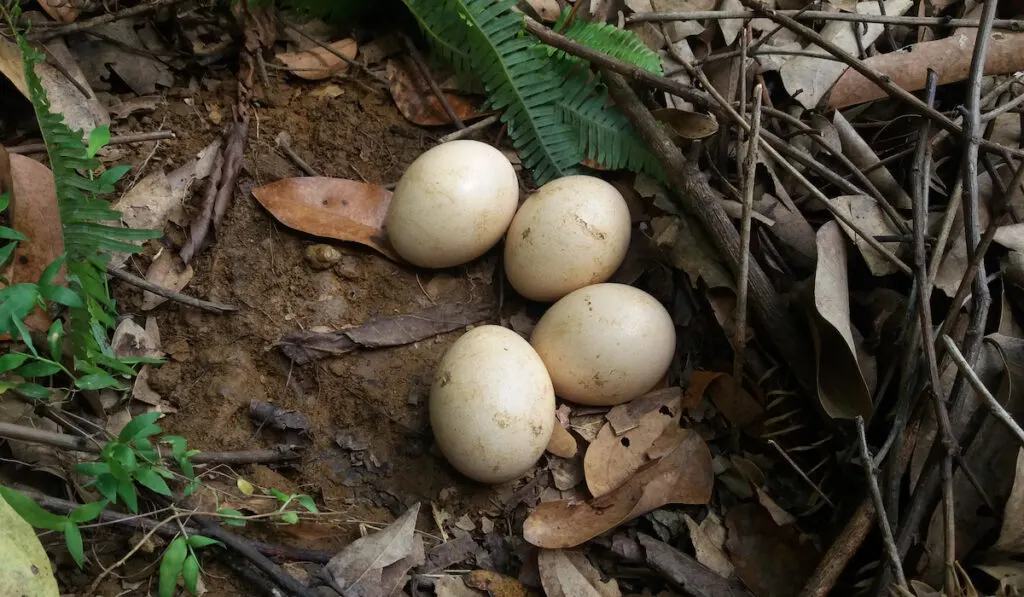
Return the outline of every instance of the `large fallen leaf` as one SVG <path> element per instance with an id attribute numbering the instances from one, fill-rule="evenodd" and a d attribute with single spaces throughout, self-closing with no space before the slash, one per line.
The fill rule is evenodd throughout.
<path id="1" fill-rule="evenodd" d="M 146 274 L 146 280 L 173 291 L 180 291 L 184 289 L 194 276 L 194 271 L 190 263 L 183 266 L 177 253 L 164 248 L 152 262 Z M 149 311 L 166 302 L 167 298 L 148 291 L 144 291 L 141 309 L 145 311 Z"/>
<path id="2" fill-rule="evenodd" d="M 947 38 L 919 43 L 903 51 L 880 54 L 866 58 L 863 62 L 865 66 L 889 78 L 891 83 L 908 91 L 916 91 L 924 88 L 929 68 L 937 72 L 939 86 L 965 80 L 970 69 L 977 29 L 962 29 Z M 1020 51 L 1024 43 L 1024 33 L 1005 31 L 993 31 L 991 36 L 984 68 L 985 75 L 1010 74 L 1024 69 L 1024 52 Z M 841 63 L 832 63 L 841 65 L 843 71 L 831 91 L 826 102 L 827 108 L 838 109 L 886 97 L 886 92 L 854 70 Z"/>
<path id="3" fill-rule="evenodd" d="M 702 564 L 706 566 L 724 578 L 728 579 L 733 577 L 735 568 L 723 551 L 726 537 L 725 530 L 715 513 L 710 512 L 700 524 L 696 523 L 690 516 L 686 515 L 684 519 L 688 528 L 691 542 L 694 547 L 696 559 Z"/>
<path id="4" fill-rule="evenodd" d="M 657 539 L 641 533 L 638 537 L 640 544 L 643 548 L 648 565 L 685 594 L 697 597 L 750 597 L 750 593 L 737 581 L 727 580 L 697 561 L 691 556 Z"/>
<path id="5" fill-rule="evenodd" d="M 126 84 L 139 96 L 150 95 L 174 85 L 174 76 L 170 66 L 145 52 L 165 52 L 169 49 L 153 26 L 144 17 L 121 19 L 96 26 L 93 30 L 107 39 L 102 39 L 91 36 L 82 36 L 71 44 L 71 48 L 85 70 L 90 85 L 97 89 L 108 90 L 119 84 L 118 79 Z"/>
<path id="6" fill-rule="evenodd" d="M 5 595 L 25 597 L 56 597 L 60 594 L 47 554 L 31 526 L 23 520 L 5 500 L 0 497 L 0 594 Z"/>
<path id="7" fill-rule="evenodd" d="M 1017 554 L 1024 554 L 1024 447 L 1018 451 L 1015 474 L 1015 478 L 1011 492 L 1004 509 L 1003 522 L 999 537 L 995 544 L 994 549 Z"/>
<path id="8" fill-rule="evenodd" d="M 837 197 L 831 200 L 838 211 L 844 214 L 863 231 L 872 236 L 898 235 L 899 231 L 891 224 L 889 218 L 873 198 L 863 195 L 849 195 Z M 840 221 L 840 226 L 856 247 L 874 276 L 885 276 L 895 273 L 900 270 L 878 250 L 869 245 L 867 241 Z M 900 242 L 881 244 L 893 252 L 899 250 Z"/>
<path id="9" fill-rule="evenodd" d="M 350 180 L 321 177 L 301 177 L 281 180 L 252 190 L 253 195 L 274 217 L 287 226 L 312 235 L 359 243 L 374 249 L 393 260 L 400 261 L 387 240 L 384 228 L 387 213 L 392 193 L 382 187 Z"/>
<path id="10" fill-rule="evenodd" d="M 808 56 L 797 56 L 781 66 L 780 73 L 786 90 L 807 109 L 814 108 L 833 86 L 847 68 L 846 64 L 829 59 L 832 56 L 814 44 L 809 44 L 804 50 L 820 54 L 823 58 Z M 869 24 L 857 35 L 855 28 L 863 27 L 862 23 L 831 21 L 824 26 L 820 33 L 822 37 L 850 53 L 857 54 L 859 42 L 865 48 L 871 45 L 884 31 L 882 24 Z M 910 0 L 889 0 L 884 3 L 885 15 L 903 15 L 914 3 Z M 880 5 L 876 2 L 861 2 L 856 5 L 856 12 L 863 14 L 880 15 Z M 874 87 L 872 83 L 866 82 L 862 85 Z"/>
<path id="11" fill-rule="evenodd" d="M 593 566 L 582 552 L 572 551 L 541 549 L 538 555 L 538 569 L 541 582 L 547 597 L 620 597 L 621 593 L 615 580 L 601 581 L 601 572 Z"/>
<path id="12" fill-rule="evenodd" d="M 663 435 L 668 435 L 678 441 L 678 435 L 683 431 L 679 425 L 681 414 L 681 392 L 677 387 L 675 392 L 666 392 L 666 396 L 644 401 L 654 407 L 636 419 L 636 426 L 617 434 L 611 422 L 607 423 L 587 450 L 584 461 L 584 469 L 588 488 L 594 497 L 605 495 L 623 483 L 644 464 L 651 459 L 647 453 Z"/>
<path id="13" fill-rule="evenodd" d="M 417 503 L 392 524 L 379 532 L 357 539 L 332 558 L 325 567 L 337 588 L 341 589 L 345 597 L 389 597 L 392 587 L 384 587 L 383 582 L 386 569 L 391 565 L 400 564 L 414 552 L 415 527 L 420 505 Z"/>
<path id="14" fill-rule="evenodd" d="M 608 494 L 590 501 L 565 500 L 540 503 L 524 524 L 524 537 L 530 544 L 549 549 L 561 549 L 575 547 L 623 523 L 667 504 L 703 504 L 710 500 L 713 483 L 713 476 L 711 456 L 707 446 L 697 433 L 687 430 L 677 447 L 662 458 L 644 465 L 630 479 Z"/>
<path id="15" fill-rule="evenodd" d="M 277 58 L 295 75 L 301 78 L 314 81 L 326 79 L 349 68 L 349 64 L 327 49 L 318 46 L 312 49 L 278 54 Z M 344 39 L 330 44 L 333 49 L 350 59 L 354 59 L 357 54 L 357 42 L 352 39 Z"/>
<path id="16" fill-rule="evenodd" d="M 729 510 L 725 518 L 728 535 L 726 546 L 738 574 L 744 583 L 757 597 L 795 597 L 820 560 L 820 555 L 814 545 L 793 526 L 779 527 L 765 509 L 756 503 L 746 503 Z"/>
<path id="17" fill-rule="evenodd" d="M 79 10 L 71 0 L 39 0 L 38 4 L 53 19 L 62 23 L 69 23 L 75 21 L 79 14 Z"/>
<path id="18" fill-rule="evenodd" d="M 616 435 L 620 435 L 639 426 L 648 414 L 670 404 L 684 396 L 683 391 L 678 387 L 671 387 L 654 391 L 623 404 L 618 405 L 609 410 L 606 417 Z"/>
<path id="19" fill-rule="evenodd" d="M 833 418 L 849 419 L 858 416 L 869 417 L 872 411 L 872 398 L 860 366 L 850 318 L 850 302 L 847 266 L 847 252 L 845 240 L 837 222 L 831 220 L 818 230 L 818 263 L 814 283 L 814 301 L 816 312 L 812 329 L 817 359 L 817 375 L 818 397 L 826 413 Z"/>
<path id="20" fill-rule="evenodd" d="M 880 164 L 880 160 L 872 148 L 846 119 L 839 110 L 835 110 L 832 122 L 841 144 L 841 149 L 854 165 L 866 172 L 865 176 L 896 208 L 909 210 L 912 206 L 911 199 L 902 186 L 891 173 L 886 165 Z"/>
<path id="21" fill-rule="evenodd" d="M 405 58 L 388 60 L 386 66 L 387 77 L 390 83 L 390 92 L 401 114 L 412 123 L 422 126 L 435 126 L 451 124 L 451 120 L 437 97 L 419 71 Z M 463 96 L 444 91 L 445 98 L 460 119 L 465 121 L 477 118 L 483 115 L 475 109 L 473 102 Z"/>
<path id="22" fill-rule="evenodd" d="M 476 304 L 468 305 L 444 303 L 413 314 L 374 318 L 361 326 L 341 331 L 324 333 L 301 330 L 285 334 L 279 343 L 283 352 L 291 359 L 299 364 L 333 355 L 341 355 L 360 348 L 372 349 L 404 345 L 445 333 L 485 320 L 493 314 L 493 306 L 488 304 Z"/>

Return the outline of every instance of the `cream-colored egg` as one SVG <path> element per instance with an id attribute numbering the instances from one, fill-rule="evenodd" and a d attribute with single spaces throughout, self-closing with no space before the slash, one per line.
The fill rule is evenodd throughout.
<path id="1" fill-rule="evenodd" d="M 386 223 L 387 233 L 392 246 L 399 255 L 414 265 L 430 268 L 442 268 L 463 264 L 483 255 L 499 241 L 506 231 L 518 205 L 519 192 L 517 176 L 511 163 L 501 152 L 489 145 L 471 140 L 456 140 L 436 146 L 418 157 L 403 174 L 390 202 Z"/>
<path id="2" fill-rule="evenodd" d="M 676 336 L 673 322 L 670 315 L 657 299 L 645 292 L 627 285 L 605 283 L 585 287 L 569 294 L 554 304 L 540 319 L 532 333 L 530 342 L 548 369 L 557 395 L 573 402 L 590 405 L 613 405 L 629 401 L 651 390 L 668 370 L 675 350 Z"/>
<path id="3" fill-rule="evenodd" d="M 554 301 L 579 288 L 607 280 L 623 262 L 630 242 L 631 220 L 627 205 L 621 194 L 610 184 L 598 178 L 583 175 L 563 177 L 545 184 L 520 207 L 509 228 L 504 251 L 505 272 L 512 286 L 524 297 L 540 301 Z"/>
<path id="4" fill-rule="evenodd" d="M 430 421 L 438 447 L 453 467 L 472 479 L 485 483 L 502 483 L 519 477 L 531 469 L 545 450 L 553 430 L 555 398 L 551 381 L 543 362 L 527 341 L 511 330 L 496 325 L 485 325 L 469 331 L 456 341 L 445 354 L 436 370 L 429 400 Z"/>

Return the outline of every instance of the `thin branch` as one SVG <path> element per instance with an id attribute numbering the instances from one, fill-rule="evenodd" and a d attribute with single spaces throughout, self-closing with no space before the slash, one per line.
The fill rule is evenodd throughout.
<path id="1" fill-rule="evenodd" d="M 961 372 L 967 379 L 978 395 L 982 397 L 991 411 L 993 416 L 1004 424 L 1017 438 L 1024 447 L 1024 431 L 1021 427 L 991 393 L 961 353 L 955 343 L 948 335 L 944 335 L 942 339 L 951 357 Z"/>
<path id="2" fill-rule="evenodd" d="M 875 474 L 872 457 L 867 444 L 864 421 L 861 416 L 856 416 L 856 422 L 861 458 L 866 478 L 876 514 L 878 525 L 882 532 L 885 550 L 890 559 L 890 564 L 895 572 L 897 582 L 902 589 L 909 589 L 902 567 L 902 563 L 898 554 L 892 530 L 886 515 L 881 493 Z"/>
<path id="3" fill-rule="evenodd" d="M 418 71 L 425 80 L 451 121 L 457 129 L 462 129 L 467 128 L 465 124 L 457 114 L 449 101 L 443 91 L 433 77 L 425 60 L 411 39 L 407 35 L 402 35 L 406 47 Z"/>
<path id="4" fill-rule="evenodd" d="M 150 132 L 112 136 L 107 146 L 114 145 L 141 142 L 163 140 L 176 138 L 175 132 L 170 131 L 156 131 Z M 38 153 L 46 151 L 46 146 L 44 142 L 10 147 L 6 148 L 9 153 L 25 154 Z"/>
<path id="5" fill-rule="evenodd" d="M 835 505 L 825 493 L 800 467 L 778 443 L 770 439 L 768 442 L 798 474 L 823 500 L 833 508 L 837 508 Z"/>
<path id="6" fill-rule="evenodd" d="M 29 40 L 44 42 L 57 37 L 83 31 L 101 25 L 119 20 L 149 13 L 167 7 L 182 3 L 187 0 L 154 0 L 153 2 L 140 4 L 129 8 L 95 17 L 91 19 L 71 23 L 54 27 L 43 28 L 39 27 L 35 33 L 29 36 Z"/>
<path id="7" fill-rule="evenodd" d="M 737 302 L 735 313 L 733 378 L 735 391 L 741 391 L 744 353 L 746 348 L 747 306 L 753 202 L 758 149 L 760 140 L 762 107 L 762 88 L 759 83 L 754 89 L 754 104 L 751 115 L 751 131 L 747 141 L 747 150 L 743 165 L 743 204 L 740 234 L 740 265 L 737 277 Z M 746 101 L 743 95 L 740 99 Z"/>
<path id="8" fill-rule="evenodd" d="M 239 309 L 232 305 L 207 301 L 189 296 L 163 287 L 113 266 L 108 266 L 107 271 L 112 276 L 130 284 L 177 302 L 211 312 L 221 314 L 237 311 Z"/>
<path id="9" fill-rule="evenodd" d="M 776 12 L 799 21 L 812 21 L 819 20 L 911 26 L 935 26 L 959 28 L 976 28 L 981 25 L 978 19 L 935 17 L 892 16 L 839 12 L 786 10 L 780 10 Z M 690 12 L 652 12 L 636 14 L 626 18 L 625 23 L 645 22 L 723 20 L 750 20 L 758 17 L 748 11 L 694 11 Z M 1024 20 L 1010 19 L 998 19 L 993 22 L 993 28 L 1015 31 L 1024 31 Z"/>
<path id="10" fill-rule="evenodd" d="M 489 126 L 498 122 L 500 118 L 498 114 L 494 114 L 481 120 L 449 134 L 441 137 L 438 141 L 441 143 L 461 139 L 472 135 Z"/>

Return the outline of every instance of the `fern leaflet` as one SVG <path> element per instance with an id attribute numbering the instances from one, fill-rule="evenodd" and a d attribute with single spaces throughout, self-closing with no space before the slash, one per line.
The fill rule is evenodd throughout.
<path id="1" fill-rule="evenodd" d="M 652 50 L 632 31 L 623 30 L 606 23 L 590 22 L 574 19 L 561 34 L 581 44 L 659 75 L 665 74 L 660 56 Z M 572 10 L 566 7 L 553 28 L 559 31 Z M 556 49 L 555 55 L 576 61 L 580 60 Z"/>

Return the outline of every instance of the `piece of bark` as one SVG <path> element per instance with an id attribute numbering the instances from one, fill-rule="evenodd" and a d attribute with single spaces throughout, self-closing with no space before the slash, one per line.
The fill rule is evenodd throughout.
<path id="1" fill-rule="evenodd" d="M 690 556 L 657 539 L 641 533 L 638 537 L 640 544 L 645 551 L 648 565 L 685 594 L 695 597 L 753 597 L 739 582 L 725 579 Z"/>

